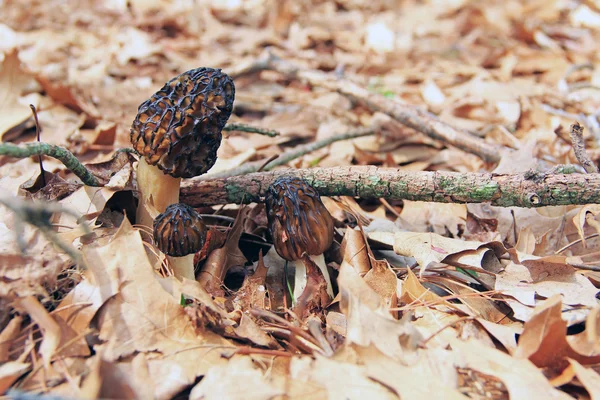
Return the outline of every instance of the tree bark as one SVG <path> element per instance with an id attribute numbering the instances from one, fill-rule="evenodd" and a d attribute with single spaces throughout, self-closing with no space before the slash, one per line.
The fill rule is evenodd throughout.
<path id="1" fill-rule="evenodd" d="M 304 169 L 281 169 L 269 172 L 260 172 L 226 178 L 207 180 L 191 180 L 184 183 L 181 189 L 181 201 L 195 207 L 219 204 L 258 202 L 262 200 L 268 187 L 277 177 L 285 174 L 302 177 L 309 183 L 323 196 L 352 196 L 367 199 L 384 198 L 388 200 L 407 199 L 405 200 L 451 203 L 477 203 L 488 202 L 495 206 L 537 207 L 563 205 L 579 205 L 593 203 L 600 204 L 600 174 L 546 174 L 532 171 L 521 174 L 466 173 L 437 171 L 433 172 L 408 172 L 392 168 L 381 168 L 370 166 L 344 167 Z"/>

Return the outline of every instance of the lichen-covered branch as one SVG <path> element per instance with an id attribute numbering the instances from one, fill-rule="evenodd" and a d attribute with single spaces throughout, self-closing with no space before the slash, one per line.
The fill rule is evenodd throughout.
<path id="1" fill-rule="evenodd" d="M 256 172 L 262 168 L 263 171 L 269 171 L 279 166 L 284 165 L 302 156 L 327 146 L 335 142 L 357 138 L 372 135 L 377 131 L 378 127 L 364 127 L 356 130 L 335 135 L 329 137 L 324 139 L 295 147 L 281 154 L 276 158 L 265 165 L 265 161 L 263 160 L 245 163 L 239 167 L 224 171 L 199 177 L 198 180 L 209 180 L 217 178 L 223 178 Z"/>
<path id="2" fill-rule="evenodd" d="M 77 177 L 81 179 L 84 184 L 90 186 L 99 186 L 100 184 L 96 177 L 70 152 L 66 149 L 62 147 L 42 142 L 34 142 L 19 146 L 11 143 L 0 143 L 0 155 L 4 155 L 17 158 L 24 158 L 39 155 L 43 155 L 55 158 L 62 162 L 68 170 L 74 173 Z"/>
<path id="3" fill-rule="evenodd" d="M 402 124 L 418 131 L 434 139 L 476 155 L 487 162 L 498 162 L 500 158 L 499 147 L 486 142 L 482 139 L 462 130 L 456 128 L 438 119 L 435 115 L 411 105 L 405 104 L 369 91 L 357 84 L 347 79 L 342 79 L 333 74 L 315 70 L 307 69 L 288 61 L 280 59 L 268 51 L 256 60 L 254 64 L 248 63 L 231 69 L 230 76 L 234 77 L 264 69 L 274 70 L 287 76 L 304 81 L 313 86 L 323 87 L 340 93 L 348 97 L 366 104 L 371 110 L 385 113 Z"/>
<path id="4" fill-rule="evenodd" d="M 392 168 L 381 168 L 370 166 L 344 167 L 304 169 L 281 169 L 276 171 L 255 173 L 227 178 L 200 181 L 194 180 L 185 183 L 181 190 L 181 201 L 194 206 L 234 203 L 247 203 L 261 200 L 272 181 L 283 174 L 303 177 L 316 188 L 322 196 L 351 196 L 374 199 L 378 198 L 451 203 L 477 203 L 488 202 L 496 206 L 538 207 L 555 205 L 600 204 L 600 174 L 546 174 L 534 172 L 519 174 L 463 173 L 438 171 L 434 172 L 409 172 Z"/>

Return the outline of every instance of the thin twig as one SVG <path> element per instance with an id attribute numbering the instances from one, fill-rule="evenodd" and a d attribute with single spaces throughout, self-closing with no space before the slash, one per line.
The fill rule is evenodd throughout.
<path id="1" fill-rule="evenodd" d="M 284 165 L 302 156 L 310 153 L 327 146 L 335 142 L 357 138 L 372 135 L 377 132 L 377 128 L 373 127 L 364 127 L 359 129 L 332 136 L 324 139 L 296 147 L 283 153 L 273 160 L 265 164 L 265 160 L 263 160 L 247 163 L 239 167 L 213 174 L 208 173 L 197 180 L 206 180 L 236 176 L 257 172 L 262 165 L 262 171 L 269 171 L 279 166 Z"/>
<path id="2" fill-rule="evenodd" d="M 574 268 L 583 270 L 587 270 L 591 271 L 600 272 L 600 267 L 592 265 L 583 264 L 579 263 L 569 263 L 567 264 L 571 266 Z"/>
<path id="3" fill-rule="evenodd" d="M 271 137 L 275 137 L 281 135 L 278 131 L 261 128 L 242 123 L 227 123 L 223 129 L 223 131 L 238 131 L 242 132 L 255 133 L 265 135 Z"/>
<path id="4" fill-rule="evenodd" d="M 79 161 L 71 152 L 64 148 L 59 146 L 46 143 L 28 143 L 21 146 L 10 143 L 0 143 L 0 155 L 4 155 L 17 158 L 25 158 L 38 155 L 44 155 L 52 157 L 60 161 L 86 185 L 91 186 L 101 186 L 96 177 L 82 164 Z"/>
<path id="5" fill-rule="evenodd" d="M 580 238 L 566 245 L 560 249 L 555 252 L 555 254 L 559 254 L 567 250 L 571 247 L 575 245 L 584 241 L 584 240 Z M 599 233 L 595 233 L 585 237 L 584 239 L 587 240 L 595 237 L 600 236 L 600 234 Z"/>
<path id="6" fill-rule="evenodd" d="M 268 50 L 256 60 L 254 64 L 248 63 L 232 70 L 233 76 L 239 76 L 263 69 L 268 69 L 276 71 L 286 76 L 307 82 L 313 86 L 317 86 L 336 91 L 343 95 L 366 104 L 373 111 L 378 111 L 388 115 L 397 121 L 434 139 L 476 155 L 487 162 L 496 162 L 500 161 L 499 147 L 489 144 L 482 139 L 474 135 L 443 122 L 434 115 L 413 106 L 404 104 L 395 100 L 386 98 L 379 94 L 373 93 L 353 82 L 346 79 L 340 79 L 337 75 L 320 71 L 303 68 L 295 64 L 277 57 Z"/>
<path id="7" fill-rule="evenodd" d="M 585 143 L 583 137 L 583 132 L 584 128 L 577 122 L 576 122 L 570 126 L 570 135 L 572 142 L 573 149 L 576 157 L 580 164 L 583 166 L 587 173 L 598 173 L 598 168 L 589 157 L 585 149 Z"/>

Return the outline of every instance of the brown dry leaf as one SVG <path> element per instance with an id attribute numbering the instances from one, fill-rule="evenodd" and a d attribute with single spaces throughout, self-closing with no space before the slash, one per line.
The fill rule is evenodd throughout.
<path id="1" fill-rule="evenodd" d="M 39 327 L 43 334 L 43 338 L 39 348 L 39 352 L 44 362 L 44 367 L 48 369 L 61 341 L 61 330 L 59 325 L 35 297 L 31 296 L 28 296 L 23 298 L 18 298 L 14 303 L 15 307 L 22 309 L 26 312 Z"/>
<path id="2" fill-rule="evenodd" d="M 597 306 L 589 312 L 585 324 L 585 329 L 584 331 L 574 335 L 570 335 L 566 338 L 571 346 L 577 353 L 592 356 L 590 355 L 600 354 L 600 307 Z"/>
<path id="3" fill-rule="evenodd" d="M 417 277 L 410 268 L 407 271 L 407 276 L 404 281 L 402 287 L 402 292 L 401 301 L 407 304 L 411 304 L 418 303 L 416 304 L 438 305 L 442 306 L 444 310 L 452 309 L 453 307 L 450 303 L 431 291 L 425 288 L 419 281 Z"/>
<path id="4" fill-rule="evenodd" d="M 28 106 L 19 102 L 19 98 L 32 79 L 21 69 L 20 62 L 17 51 L 14 50 L 5 54 L 0 69 L 0 108 L 2 112 L 0 115 L 0 141 L 3 141 L 3 136 L 6 132 L 25 121 L 32 116 L 32 111 Z"/>
<path id="5" fill-rule="evenodd" d="M 587 368 L 582 365 L 575 360 L 570 359 L 568 360 L 576 375 L 579 380 L 584 386 L 588 392 L 592 400 L 600 400 L 600 375 L 591 368 Z"/>
<path id="6" fill-rule="evenodd" d="M 21 328 L 21 324 L 24 318 L 20 316 L 14 316 L 2 331 L 0 334 L 0 362 L 4 363 L 5 362 L 9 361 L 9 352 L 14 340 L 20 332 Z"/>
<path id="7" fill-rule="evenodd" d="M 347 319 L 346 342 L 349 345 L 353 343 L 363 347 L 372 344 L 383 353 L 393 359 L 408 362 L 416 350 L 416 346 L 423 338 L 407 318 L 400 321 L 392 319 L 382 300 L 356 272 L 353 268 L 345 265 L 341 267 L 338 279 L 341 294 L 340 307 Z"/>
<path id="8" fill-rule="evenodd" d="M 525 308 L 520 305 L 532 307 L 537 304 L 536 296 L 549 298 L 556 294 L 562 295 L 563 310 L 570 310 L 565 315 L 569 321 L 569 325 L 584 319 L 591 308 L 597 305 L 596 295 L 598 291 L 586 277 L 578 273 L 571 267 L 565 264 L 548 262 L 544 263 L 536 263 L 530 266 L 519 265 L 511 262 L 496 277 L 495 289 L 518 300 L 516 301 L 508 299 L 508 304 L 515 312 L 515 318 L 525 321 L 531 317 L 532 309 Z M 585 306 L 589 309 L 575 309 L 571 306 Z"/>
<path id="9" fill-rule="evenodd" d="M 103 210 L 106 204 L 111 198 L 116 193 L 123 189 L 131 179 L 132 173 L 131 167 L 125 166 L 119 173 L 115 174 L 105 186 L 99 187 L 83 186 L 70 195 L 59 202 L 64 207 L 73 211 L 88 223 L 93 224 L 98 216 Z M 68 227 L 67 231 L 71 231 L 77 224 L 77 218 L 71 214 L 61 213 L 54 216 L 53 223 Z M 58 231 L 64 232 L 65 228 Z"/>
<path id="10" fill-rule="evenodd" d="M 4 395 L 7 391 L 18 378 L 31 369 L 31 364 L 29 363 L 14 361 L 9 361 L 0 365 L 0 395 Z"/>
<path id="11" fill-rule="evenodd" d="M 367 377 L 364 369 L 352 363 L 325 358 L 321 356 L 316 356 L 314 361 L 307 357 L 300 358 L 294 357 L 291 361 L 289 374 L 291 379 L 299 381 L 304 383 L 304 395 L 308 394 L 316 389 L 314 386 L 321 387 L 326 390 L 327 396 L 320 396 L 316 398 L 323 398 L 339 400 L 352 399 L 382 399 L 389 400 L 398 398 L 392 392 L 383 385 Z"/>
<path id="12" fill-rule="evenodd" d="M 197 399 L 216 400 L 225 398 L 230 399 L 244 399 L 253 400 L 270 399 L 284 394 L 283 389 L 272 386 L 267 379 L 267 373 L 256 367 L 252 360 L 249 356 L 234 356 L 226 365 L 214 367 L 208 370 L 202 381 L 193 388 L 190 394 L 190 399 Z"/>
<path id="13" fill-rule="evenodd" d="M 401 226 L 409 230 L 417 232 L 427 232 L 432 231 L 439 234 L 444 234 L 449 231 L 452 235 L 457 236 L 459 231 L 464 230 L 467 218 L 467 209 L 465 204 L 443 204 L 427 202 L 404 201 L 404 206 L 400 215 Z"/>
<path id="14" fill-rule="evenodd" d="M 475 340 L 464 341 L 456 339 L 452 343 L 452 347 L 455 352 L 459 365 L 463 367 L 473 369 L 487 375 L 495 377 L 501 380 L 507 388 L 511 398 L 520 399 L 571 399 L 569 396 L 555 389 L 546 378 L 529 360 L 514 358 L 498 350 L 486 346 Z"/>
<path id="15" fill-rule="evenodd" d="M 403 399 L 434 399 L 438 398 L 451 399 L 464 399 L 468 398 L 457 392 L 458 381 L 454 357 L 452 352 L 440 349 L 428 350 L 420 350 L 418 359 L 409 366 L 404 365 L 395 361 L 378 351 L 373 345 L 366 347 L 353 346 L 360 359 L 360 363 L 364 365 L 367 375 L 373 380 L 381 383 L 393 389 Z"/>
<path id="16" fill-rule="evenodd" d="M 191 324 L 183 308 L 179 304 L 179 298 L 175 298 L 162 287 L 161 280 L 168 287 L 174 278 L 160 278 L 154 272 L 148 260 L 139 232 L 133 229 L 126 218 L 112 241 L 101 247 L 85 246 L 83 251 L 90 269 L 98 282 L 110 281 L 119 287 L 119 292 L 107 301 L 98 316 L 99 336 L 105 343 L 100 346 L 106 359 L 110 361 L 114 361 L 137 352 L 153 353 L 157 355 L 148 361 L 149 375 L 156 386 L 155 396 L 159 398 L 168 398 L 195 381 L 197 376 L 204 374 L 213 365 L 225 362 L 214 349 L 222 347 L 231 348 L 231 343 L 209 331 L 198 332 Z M 198 363 L 199 358 L 204 362 Z"/>
<path id="17" fill-rule="evenodd" d="M 562 370 L 567 366 L 566 357 L 572 358 L 583 364 L 592 364 L 600 362 L 600 354 L 588 355 L 578 354 L 569 344 L 567 340 L 567 323 L 562 318 L 561 306 L 562 306 L 560 295 L 555 295 L 537 306 L 532 317 L 526 322 L 514 356 L 518 358 L 527 358 L 539 368 L 550 368 L 556 371 Z"/>
<path id="18" fill-rule="evenodd" d="M 511 355 L 515 352 L 517 348 L 517 344 L 516 337 L 522 333 L 522 327 L 514 325 L 502 325 L 495 323 L 489 321 L 481 318 L 476 319 L 488 332 L 488 333 L 501 343 Z"/>
<path id="19" fill-rule="evenodd" d="M 239 243 L 240 237 L 243 231 L 245 216 L 249 209 L 245 207 L 241 207 L 233 225 L 228 233 L 226 241 L 222 247 L 215 250 L 210 253 L 197 276 L 197 280 L 211 295 L 224 296 L 223 281 L 228 270 L 234 266 L 242 266 L 246 263 L 246 258 L 239 248 Z"/>
<path id="20" fill-rule="evenodd" d="M 372 264 L 372 268 L 364 277 L 365 282 L 381 297 L 384 302 L 385 306 L 391 308 L 397 305 L 397 279 L 396 274 L 392 271 L 388 262 L 384 260 L 375 260 Z M 391 312 L 393 316 L 397 313 Z"/>
<path id="21" fill-rule="evenodd" d="M 580 237 L 583 243 L 584 247 L 586 246 L 586 235 L 584 231 L 584 227 L 587 221 L 599 234 L 600 232 L 600 227 L 596 221 L 593 217 L 597 216 L 600 212 L 600 206 L 595 204 L 585 205 L 580 210 L 573 218 L 573 222 L 576 227 Z M 591 214 L 592 218 L 589 218 L 588 214 Z"/>
<path id="22" fill-rule="evenodd" d="M 442 262 L 448 257 L 452 257 L 453 261 L 461 262 L 461 257 L 467 257 L 477 254 L 476 257 L 479 260 L 483 259 L 487 249 L 482 252 L 480 249 L 489 246 L 501 248 L 502 244 L 486 243 L 447 238 L 434 233 L 402 232 L 389 233 L 387 232 L 369 232 L 369 238 L 380 242 L 393 245 L 395 253 L 404 256 L 411 256 L 415 258 L 421 267 L 421 276 L 429 264 L 433 262 Z M 468 265 L 469 261 L 464 264 Z"/>
<path id="23" fill-rule="evenodd" d="M 343 262 L 347 263 L 351 266 L 361 275 L 365 274 L 371 269 L 371 265 L 367 248 L 364 238 L 363 232 L 357 229 L 346 229 L 345 235 L 340 246 L 340 251 L 343 256 Z"/>
<path id="24" fill-rule="evenodd" d="M 90 323 L 101 306 L 113 295 L 117 293 L 117 288 L 110 289 L 110 279 L 105 282 L 92 282 L 88 279 L 84 278 L 59 304 L 53 316 L 61 328 L 61 348 L 60 355 L 64 357 L 89 356 L 90 352 L 88 344 L 83 335 L 90 327 Z M 107 274 L 111 273 L 107 270 Z"/>

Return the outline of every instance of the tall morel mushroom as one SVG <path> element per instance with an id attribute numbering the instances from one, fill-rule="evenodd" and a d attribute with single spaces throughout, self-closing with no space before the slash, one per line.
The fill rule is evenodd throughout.
<path id="1" fill-rule="evenodd" d="M 167 82 L 162 88 L 139 106 L 137 115 L 130 130 L 130 136 L 133 148 L 141 154 L 137 171 L 137 182 L 140 193 L 140 201 L 137 214 L 137 224 L 152 226 L 152 218 L 146 205 L 150 203 L 159 213 L 164 211 L 168 205 L 179 202 L 179 187 L 181 178 L 191 178 L 207 172 L 216 162 L 217 152 L 221 142 L 221 132 L 232 112 L 235 93 L 233 80 L 219 69 L 205 68 L 198 68 L 183 73 Z"/>
<path id="2" fill-rule="evenodd" d="M 302 254 L 307 253 L 319 267 L 327 283 L 327 292 L 333 298 L 333 292 L 331 282 L 324 259 L 323 254 L 331 245 L 333 240 L 333 220 L 329 212 L 323 204 L 317 191 L 301 178 L 286 176 L 282 176 L 274 181 L 269 187 L 265 198 L 269 227 L 277 253 L 286 260 L 292 262 L 296 269 L 295 277 L 294 296 L 297 300 L 306 285 L 306 268 L 301 260 Z"/>
<path id="3" fill-rule="evenodd" d="M 195 280 L 194 255 L 203 248 L 206 240 L 207 233 L 207 229 L 200 215 L 194 208 L 182 203 L 177 203 L 167 206 L 165 211 L 157 216 L 153 224 L 153 240 L 155 245 L 159 250 L 167 255 L 167 257 L 176 277 Z"/>

